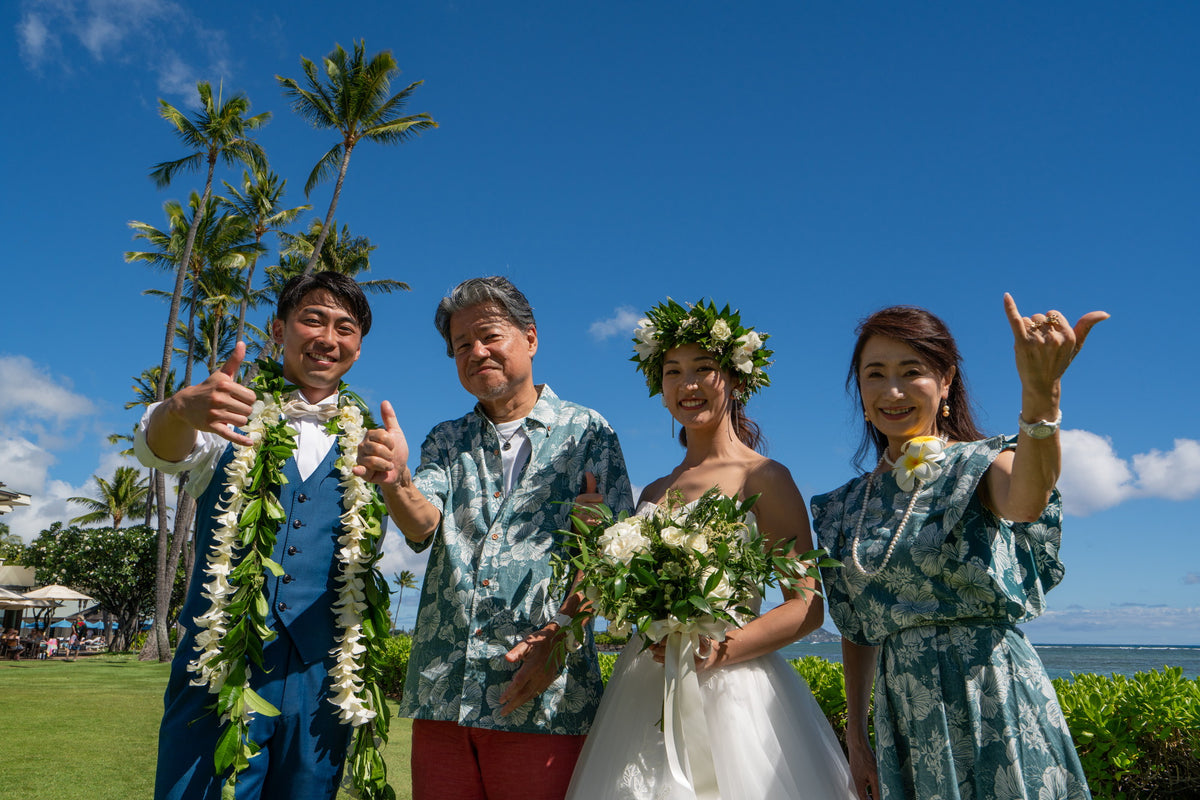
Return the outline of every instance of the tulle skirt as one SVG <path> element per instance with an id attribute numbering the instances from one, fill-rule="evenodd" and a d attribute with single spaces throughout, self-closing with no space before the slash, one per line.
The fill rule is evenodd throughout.
<path id="1" fill-rule="evenodd" d="M 805 682 L 779 654 L 772 654 L 716 670 L 700 677 L 701 694 L 721 800 L 853 800 L 847 763 L 833 732 Z M 635 637 L 620 655 L 572 779 L 567 800 L 694 800 L 694 793 L 672 777 L 660 724 L 662 714 L 664 669 Z"/>

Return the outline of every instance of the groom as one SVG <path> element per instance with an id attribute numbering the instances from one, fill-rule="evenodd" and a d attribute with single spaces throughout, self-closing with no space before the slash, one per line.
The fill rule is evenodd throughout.
<path id="1" fill-rule="evenodd" d="M 599 700 L 601 682 L 593 642 L 566 657 L 564 666 L 554 660 L 563 622 L 578 604 L 579 597 L 560 598 L 551 593 L 551 556 L 565 554 L 565 544 L 554 532 L 570 526 L 571 501 L 604 502 L 617 512 L 631 507 L 630 485 L 616 435 L 597 412 L 558 398 L 548 385 L 535 385 L 531 370 L 539 339 L 533 313 L 525 296 L 503 277 L 466 280 L 441 301 L 434 321 L 456 363 L 460 384 L 479 401 L 466 416 L 439 424 L 426 438 L 416 475 L 408 473 L 408 444 L 388 404 L 384 403 L 384 429 L 370 432 L 358 459 L 381 486 L 391 516 L 415 551 L 431 548 L 400 713 L 412 717 L 412 767 L 414 800 L 561 800 Z"/>
<path id="2" fill-rule="evenodd" d="M 285 800 L 331 800 L 336 796 L 351 730 L 338 721 L 338 708 L 330 702 L 330 652 L 338 632 L 332 606 L 337 596 L 339 518 L 342 512 L 335 437 L 326 431 L 324 422 L 337 408 L 339 382 L 359 357 L 362 339 L 371 327 L 371 310 L 357 282 L 341 274 L 321 272 L 289 280 L 280 294 L 271 336 L 282 349 L 282 375 L 299 389 L 302 410 L 288 423 L 296 432 L 296 449 L 284 465 L 279 500 L 287 515 L 270 558 L 284 569 L 280 577 L 267 573 L 268 624 L 277 636 L 263 647 L 265 670 L 251 669 L 251 687 L 282 712 L 275 718 L 256 713 L 250 727 L 251 738 L 262 748 L 238 777 L 237 797 Z M 175 651 L 160 730 L 155 793 L 156 800 L 217 800 L 224 776 L 214 774 L 214 752 L 222 726 L 210 708 L 217 697 L 202 686 L 192 686 L 188 663 L 196 658 L 197 617 L 209 608 L 210 600 L 204 596 L 205 570 L 233 452 L 230 442 L 249 446 L 253 441 L 237 430 L 248 422 L 257 395 L 235 380 L 246 346 L 239 342 L 230 361 L 201 384 L 187 387 L 146 411 L 134 442 L 139 461 L 167 473 L 190 472 L 186 490 L 197 499 L 195 572 L 180 618 L 185 630 Z"/>

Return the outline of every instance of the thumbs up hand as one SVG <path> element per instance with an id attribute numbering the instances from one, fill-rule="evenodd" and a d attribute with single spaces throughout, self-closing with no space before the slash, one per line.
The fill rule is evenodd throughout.
<path id="1" fill-rule="evenodd" d="M 256 397 L 255 392 L 237 382 L 236 377 L 245 357 L 246 347 L 244 342 L 238 342 L 229 360 L 202 383 L 182 389 L 170 398 L 165 405 L 167 413 L 195 431 L 211 432 L 233 443 L 247 446 L 253 444 L 253 440 L 233 429 L 247 424 Z"/>
<path id="2" fill-rule="evenodd" d="M 409 447 L 390 402 L 384 401 L 381 405 L 381 413 L 382 427 L 369 431 L 359 448 L 357 462 L 353 472 L 367 481 L 383 486 L 399 484 L 403 478 L 407 477 L 407 463 L 409 455 Z"/>

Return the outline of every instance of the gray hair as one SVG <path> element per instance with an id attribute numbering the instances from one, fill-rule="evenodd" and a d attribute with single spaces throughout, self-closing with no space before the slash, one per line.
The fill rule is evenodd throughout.
<path id="1" fill-rule="evenodd" d="M 480 304 L 491 304 L 503 311 L 514 326 L 524 331 L 536 326 L 533 311 L 525 295 L 503 276 L 488 276 L 465 280 L 440 301 L 434 320 L 437 329 L 445 341 L 448 356 L 454 356 L 450 332 L 451 317 L 455 313 Z"/>

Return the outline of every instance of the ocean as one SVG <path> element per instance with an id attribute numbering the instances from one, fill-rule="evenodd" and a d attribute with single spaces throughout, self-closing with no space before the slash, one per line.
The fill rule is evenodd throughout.
<path id="1" fill-rule="evenodd" d="M 1200 646 L 1116 645 L 1073 645 L 1035 644 L 1035 648 L 1051 678 L 1071 678 L 1072 673 L 1120 674 L 1130 676 L 1135 673 L 1168 667 L 1181 667 L 1185 678 L 1200 678 Z M 837 663 L 841 662 L 840 643 L 833 642 L 816 644 L 797 643 L 784 648 L 779 652 L 787 659 L 815 655 Z"/>

